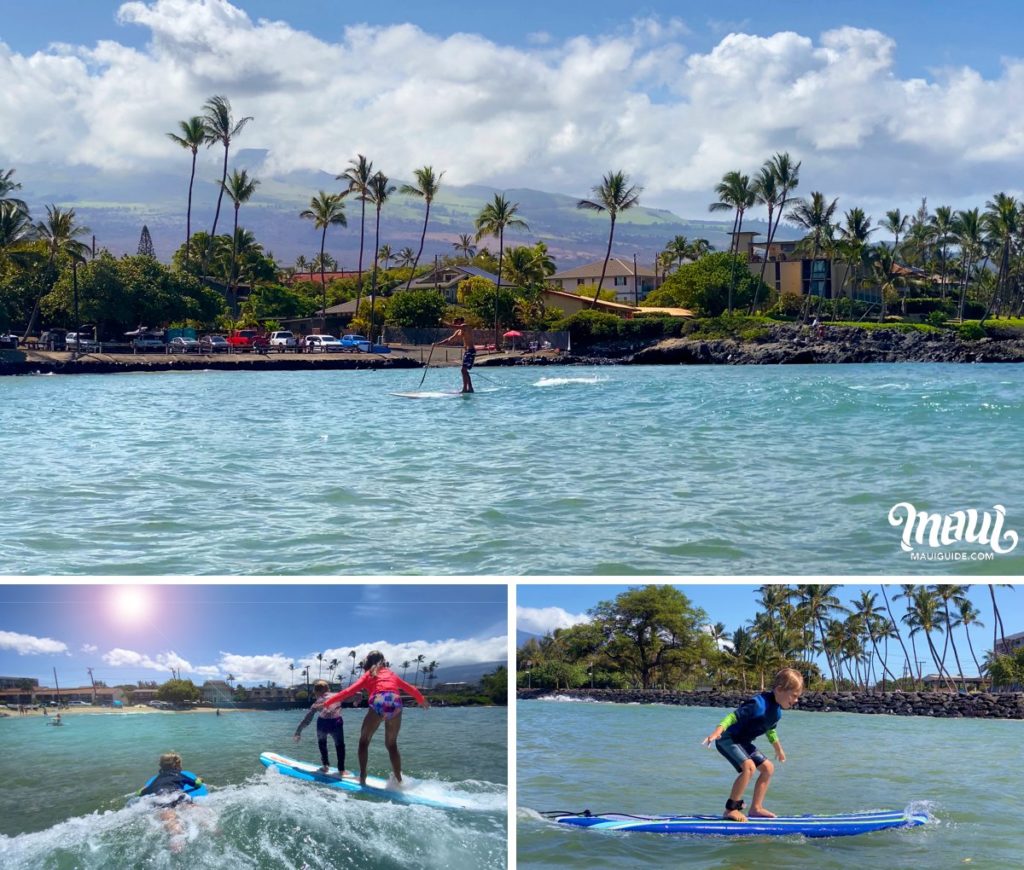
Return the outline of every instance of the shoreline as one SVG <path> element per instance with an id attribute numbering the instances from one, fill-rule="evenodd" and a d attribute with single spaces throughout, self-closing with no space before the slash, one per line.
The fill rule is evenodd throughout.
<path id="1" fill-rule="evenodd" d="M 843 692 L 826 691 L 804 693 L 795 709 L 810 712 L 839 712 L 872 715 L 925 716 L 939 718 L 1024 719 L 1024 692 L 957 694 L 946 692 Z M 734 709 L 758 691 L 754 686 L 747 691 L 699 691 L 584 689 L 517 689 L 516 701 L 533 700 L 556 696 L 599 703 L 654 704 Z"/>

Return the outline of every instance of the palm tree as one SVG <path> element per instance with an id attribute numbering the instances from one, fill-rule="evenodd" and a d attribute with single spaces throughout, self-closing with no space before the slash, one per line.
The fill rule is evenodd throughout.
<path id="1" fill-rule="evenodd" d="M 986 205 L 983 221 L 987 234 L 999 251 L 999 261 L 996 286 L 995 291 L 990 298 L 985 311 L 979 322 L 982 326 L 996 304 L 1002 300 L 1003 290 L 1007 283 L 1011 267 L 1012 247 L 1021 227 L 1021 216 L 1016 199 L 1004 193 L 998 193 Z"/>
<path id="2" fill-rule="evenodd" d="M 260 182 L 254 178 L 250 178 L 246 170 L 240 170 L 235 169 L 226 183 L 222 182 L 222 192 L 226 193 L 233 204 L 234 214 L 232 256 L 228 290 L 233 312 L 237 307 L 234 295 L 236 285 L 236 265 L 238 234 L 238 218 L 241 205 L 248 201 L 254 193 Z"/>
<path id="3" fill-rule="evenodd" d="M 46 206 L 47 218 L 36 225 L 35 234 L 45 244 L 48 255 L 48 263 L 51 267 L 55 265 L 60 255 L 69 256 L 73 262 L 82 262 L 90 248 L 76 237 L 90 233 L 89 228 L 77 225 L 75 221 L 75 210 L 71 208 L 65 210 L 56 205 Z M 41 301 L 41 296 L 37 298 L 26 329 L 25 339 L 31 334 Z"/>
<path id="4" fill-rule="evenodd" d="M 452 244 L 453 248 L 463 257 L 470 262 L 476 254 L 476 248 L 473 242 L 473 236 L 470 234 L 460 234 L 457 242 Z"/>
<path id="5" fill-rule="evenodd" d="M 994 616 L 993 623 L 993 651 L 995 650 L 996 644 L 996 630 L 998 629 L 1002 639 L 1004 650 L 1007 648 L 1004 628 L 1000 612 L 997 605 L 994 589 L 996 585 L 988 584 L 988 587 L 992 603 Z M 1000 584 L 1009 587 L 1012 591 L 1013 587 L 1008 584 Z"/>
<path id="6" fill-rule="evenodd" d="M 913 681 L 913 666 L 910 659 L 910 656 L 907 650 L 897 623 L 892 611 L 885 584 L 883 582 L 880 586 L 885 601 L 885 605 L 889 620 L 893 627 L 905 656 L 908 676 L 909 675 Z"/>
<path id="7" fill-rule="evenodd" d="M 312 267 L 310 263 L 304 255 L 299 255 L 296 260 L 294 266 L 297 275 L 308 271 L 310 275 L 310 279 L 312 282 Z"/>
<path id="8" fill-rule="evenodd" d="M 411 248 L 407 246 L 400 250 L 395 257 L 396 266 L 403 268 L 411 267 L 415 259 L 415 255 Z"/>
<path id="9" fill-rule="evenodd" d="M 944 661 L 948 648 L 952 646 L 962 686 L 965 690 L 963 670 L 953 636 L 953 626 L 949 606 L 952 601 L 958 608 L 962 602 L 967 601 L 966 594 L 969 587 L 963 585 L 945 584 L 935 584 L 930 587 L 933 594 L 942 605 L 944 619 L 946 627 L 946 633 L 942 656 Z"/>
<path id="10" fill-rule="evenodd" d="M 510 203 L 503 194 L 495 194 L 493 201 L 485 206 L 478 215 L 475 222 L 477 242 L 485 236 L 497 236 L 499 243 L 499 263 L 495 294 L 494 327 L 494 342 L 497 349 L 499 342 L 499 308 L 501 277 L 503 263 L 504 247 L 503 237 L 506 229 L 528 229 L 528 225 L 521 219 L 516 216 L 518 212 L 518 203 Z"/>
<path id="11" fill-rule="evenodd" d="M 931 632 L 943 633 L 943 629 L 938 611 L 938 603 L 932 592 L 924 586 L 916 586 L 911 594 L 911 598 L 908 607 L 908 613 L 903 617 L 903 621 L 911 628 L 911 636 L 923 631 L 935 665 L 940 678 L 945 680 L 948 688 L 955 691 L 955 687 L 941 663 L 939 655 L 931 639 Z"/>
<path id="12" fill-rule="evenodd" d="M 384 244 L 380 246 L 378 253 L 378 260 L 384 270 L 388 271 L 390 263 L 395 257 L 389 244 Z"/>
<path id="13" fill-rule="evenodd" d="M 372 161 L 368 161 L 362 154 L 358 154 L 356 159 L 350 161 L 350 167 L 340 175 L 336 176 L 337 180 L 347 181 L 348 191 L 355 194 L 361 205 L 360 240 L 358 267 L 356 307 L 357 317 L 361 299 L 364 245 L 366 203 L 371 200 L 370 183 L 374 175 Z"/>
<path id="14" fill-rule="evenodd" d="M 417 685 L 417 679 L 421 664 L 425 661 L 425 654 L 420 654 L 413 659 L 416 664 L 416 670 L 414 674 L 414 680 L 413 685 Z"/>
<path id="15" fill-rule="evenodd" d="M 372 342 L 375 319 L 375 301 L 377 281 L 379 242 L 379 230 L 381 210 L 384 204 L 396 188 L 382 172 L 378 171 L 371 179 L 369 187 L 371 200 L 374 204 L 376 210 L 375 233 L 375 245 L 373 269 L 371 285 L 371 302 L 369 334 Z"/>
<path id="16" fill-rule="evenodd" d="M 970 651 L 980 677 L 982 671 L 976 656 L 970 634 L 970 627 L 975 626 L 979 628 L 984 628 L 984 624 L 979 619 L 980 613 L 968 599 L 965 597 L 957 602 L 958 614 L 952 626 L 963 626 L 968 642 Z"/>
<path id="17" fill-rule="evenodd" d="M 930 227 L 939 250 L 941 267 L 941 298 L 945 299 L 946 294 L 947 256 L 948 245 L 953 239 L 955 224 L 952 208 L 948 206 L 939 206 L 930 220 Z"/>
<path id="18" fill-rule="evenodd" d="M 18 210 L 28 215 L 29 209 L 26 203 L 22 200 L 8 195 L 13 191 L 20 190 L 22 186 L 20 183 L 13 181 L 14 169 L 0 170 L 0 204 L 10 204 Z"/>
<path id="19" fill-rule="evenodd" d="M 8 254 L 23 248 L 25 244 L 33 239 L 36 232 L 36 228 L 27 212 L 18 207 L 13 200 L 0 201 L 0 253 Z"/>
<path id="20" fill-rule="evenodd" d="M 876 605 L 877 594 L 861 589 L 860 597 L 853 602 L 853 615 L 859 619 L 864 635 L 871 644 L 874 655 L 878 657 L 883 669 L 883 691 L 885 690 L 884 683 L 884 675 L 888 674 L 895 683 L 897 679 L 889 669 L 886 661 L 878 650 L 877 640 L 888 635 L 890 631 L 889 621 L 882 616 L 883 608 Z"/>
<path id="21" fill-rule="evenodd" d="M 690 243 L 686 237 L 681 235 L 676 235 L 673 239 L 668 242 L 662 252 L 662 260 L 667 272 L 667 267 L 674 265 L 678 266 L 683 264 L 685 260 L 691 257 L 691 248 Z"/>
<path id="22" fill-rule="evenodd" d="M 179 121 L 180 136 L 174 133 L 167 133 L 168 138 L 183 148 L 190 150 L 192 155 L 190 179 L 188 190 L 186 228 L 185 264 L 186 270 L 189 264 L 190 250 L 192 197 L 198 149 L 207 141 L 207 132 L 202 116 L 194 116 L 187 120 Z"/>
<path id="23" fill-rule="evenodd" d="M 431 204 L 440 187 L 441 179 L 445 173 L 436 174 L 431 166 L 425 166 L 413 171 L 417 181 L 415 185 L 403 184 L 400 189 L 401 193 L 422 198 L 425 204 L 425 215 L 419 248 L 405 288 L 408 289 L 423 251 L 429 218 Z"/>
<path id="24" fill-rule="evenodd" d="M 336 657 L 332 658 L 329 664 L 329 682 L 333 680 L 333 677 L 339 665 L 339 661 Z"/>
<path id="25" fill-rule="evenodd" d="M 317 653 L 316 658 L 318 662 L 318 679 L 322 678 L 322 669 L 323 653 Z"/>
<path id="26" fill-rule="evenodd" d="M 402 678 L 405 679 L 407 674 L 407 670 L 411 663 L 409 660 L 404 660 L 401 665 L 403 670 Z"/>
<path id="27" fill-rule="evenodd" d="M 735 275 L 735 258 L 739 253 L 739 234 L 742 230 L 743 217 L 746 210 L 756 203 L 756 188 L 751 185 L 749 177 L 738 171 L 730 171 L 725 174 L 722 180 L 716 187 L 715 191 L 719 198 L 716 202 L 709 205 L 709 211 L 734 210 L 733 228 L 731 238 L 730 252 L 734 257 L 731 265 L 727 307 L 728 313 L 732 314 L 732 299 Z"/>
<path id="28" fill-rule="evenodd" d="M 288 667 L 290 671 L 290 689 L 294 687 L 294 676 L 295 666 L 294 662 L 290 662 Z"/>
<path id="29" fill-rule="evenodd" d="M 204 105 L 205 113 L 202 117 L 202 122 L 205 132 L 205 141 L 209 147 L 219 142 L 224 146 L 224 157 L 222 174 L 213 224 L 208 241 L 212 242 L 215 237 L 228 171 L 228 155 L 231 142 L 253 118 L 248 116 L 234 123 L 230 102 L 226 97 L 213 96 Z M 208 243 L 200 272 L 205 272 L 209 251 Z"/>
<path id="30" fill-rule="evenodd" d="M 826 248 L 831 241 L 834 227 L 833 220 L 838 204 L 838 197 L 828 203 L 821 192 L 813 191 L 809 199 L 796 201 L 787 216 L 789 220 L 808 231 L 808 235 L 802 240 L 802 244 L 811 248 L 812 269 L 822 250 Z M 808 296 L 804 313 L 805 321 L 810 307 L 810 298 L 814 290 L 813 279 L 808 289 Z"/>
<path id="31" fill-rule="evenodd" d="M 752 314 L 756 309 L 759 291 L 764 282 L 764 273 L 767 265 L 770 249 L 792 192 L 799 184 L 799 173 L 801 162 L 793 163 L 788 152 L 778 152 L 763 166 L 755 185 L 757 199 L 768 207 L 768 233 L 759 282 L 755 287 L 754 296 L 749 310 Z M 763 178 L 766 172 L 771 176 L 771 182 Z M 772 218 L 774 211 L 774 225 Z"/>
<path id="32" fill-rule="evenodd" d="M 794 593 L 799 603 L 798 610 L 806 624 L 810 624 L 811 648 L 814 648 L 815 630 L 819 633 L 829 667 L 835 680 L 837 676 L 837 664 L 831 657 L 831 652 L 825 645 L 825 622 L 832 611 L 846 612 L 834 593 L 837 585 L 819 584 L 800 584 L 795 587 Z"/>
<path id="33" fill-rule="evenodd" d="M 321 190 L 318 195 L 312 198 L 309 207 L 300 213 L 300 218 L 314 221 L 315 228 L 321 229 L 320 264 L 322 291 L 322 315 L 326 317 L 326 309 L 327 305 L 324 260 L 326 233 L 330 226 L 336 226 L 347 227 L 347 218 L 345 214 L 343 200 L 349 191 L 333 194 L 329 194 Z"/>
<path id="34" fill-rule="evenodd" d="M 350 675 L 354 675 L 355 674 L 357 651 L 355 650 L 351 650 L 348 655 L 352 660 Z"/>
<path id="35" fill-rule="evenodd" d="M 875 230 L 871 226 L 871 220 L 860 207 L 854 207 L 846 212 L 843 224 L 838 226 L 839 240 L 835 247 L 846 264 L 846 269 L 840 288 L 833 295 L 835 302 L 843 294 L 846 283 L 852 275 L 856 284 L 862 280 L 864 269 L 869 263 L 869 236 Z M 833 310 L 833 320 L 837 319 L 838 307 L 834 303 Z"/>
<path id="36" fill-rule="evenodd" d="M 426 682 L 429 684 L 434 678 L 434 676 L 438 667 L 438 663 L 436 660 L 432 660 L 426 667 L 427 678 Z"/>
<path id="37" fill-rule="evenodd" d="M 977 262 L 982 259 L 985 247 L 983 224 L 979 209 L 959 210 L 954 226 L 954 238 L 961 251 L 962 271 L 958 311 L 958 319 L 961 324 L 964 318 L 964 310 L 967 288 L 970 282 L 972 271 Z"/>
<path id="38" fill-rule="evenodd" d="M 600 277 L 591 305 L 595 307 L 602 288 L 611 251 L 616 221 L 619 213 L 627 210 L 638 204 L 643 187 L 629 185 L 629 177 L 623 171 L 610 171 L 603 177 L 602 182 L 591 189 L 595 199 L 580 199 L 575 206 L 579 209 L 607 212 L 610 218 L 610 228 L 607 247 Z"/>
<path id="39" fill-rule="evenodd" d="M 749 631 L 743 627 L 739 627 L 732 633 L 732 658 L 736 664 L 740 669 L 743 691 L 746 692 L 747 687 L 745 663 L 753 639 Z"/>

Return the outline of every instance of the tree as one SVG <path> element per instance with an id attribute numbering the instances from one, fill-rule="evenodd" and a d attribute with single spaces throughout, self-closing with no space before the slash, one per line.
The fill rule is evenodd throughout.
<path id="1" fill-rule="evenodd" d="M 701 652 L 710 653 L 710 638 L 699 628 L 707 621 L 705 612 L 694 607 L 683 593 L 671 586 L 651 585 L 641 588 L 631 588 L 611 601 L 601 602 L 589 612 L 599 624 L 607 639 L 606 655 L 626 671 L 638 675 L 643 688 L 648 690 L 660 670 L 672 664 L 699 659 Z"/>
<path id="2" fill-rule="evenodd" d="M 983 672 L 976 656 L 970 634 L 971 625 L 980 628 L 984 628 L 984 624 L 979 619 L 980 613 L 967 598 L 963 597 L 956 603 L 958 611 L 953 627 L 962 626 L 967 637 L 969 648 L 979 675 Z"/>
<path id="3" fill-rule="evenodd" d="M 137 253 L 138 255 L 143 256 L 155 257 L 153 242 L 147 225 L 144 225 L 141 232 Z"/>
<path id="4" fill-rule="evenodd" d="M 7 170 L 0 170 L 0 204 L 9 204 L 27 215 L 29 211 L 27 204 L 19 198 L 9 196 L 13 191 L 20 190 L 23 185 L 13 180 L 14 169 Z"/>
<path id="5" fill-rule="evenodd" d="M 485 206 L 478 215 L 475 223 L 477 232 L 475 237 L 477 242 L 486 235 L 496 236 L 499 241 L 499 253 L 498 276 L 494 292 L 495 301 L 494 312 L 494 341 L 496 349 L 499 343 L 499 326 L 498 315 L 500 307 L 499 298 L 501 286 L 501 275 L 504 250 L 504 234 L 507 229 L 528 229 L 528 225 L 517 216 L 519 204 L 509 202 L 503 194 L 495 194 L 493 201 Z"/>
<path id="6" fill-rule="evenodd" d="M 629 176 L 621 171 L 610 171 L 603 177 L 602 182 L 591 189 L 595 199 L 580 199 L 576 205 L 577 209 L 591 210 L 608 213 L 610 220 L 610 228 L 606 252 L 599 281 L 591 305 L 592 309 L 598 300 L 605 276 L 612 246 L 616 221 L 619 214 L 637 205 L 643 188 L 629 185 Z"/>
<path id="7" fill-rule="evenodd" d="M 741 256 L 719 251 L 694 262 L 685 264 L 667 277 L 664 283 L 641 302 L 641 307 L 653 307 L 664 306 L 694 309 L 707 316 L 717 317 L 728 310 L 729 290 L 738 265 L 742 269 L 734 286 L 733 301 L 740 305 L 747 305 L 752 299 L 759 280 L 743 266 Z"/>
<path id="8" fill-rule="evenodd" d="M 199 688 L 195 686 L 191 680 L 184 680 L 176 678 L 163 683 L 157 690 L 157 699 L 176 705 L 182 705 L 188 702 L 199 701 L 201 694 Z"/>
<path id="9" fill-rule="evenodd" d="M 421 666 L 424 662 L 426 658 L 424 654 L 420 654 L 413 659 L 416 665 L 416 670 L 414 674 L 414 678 L 413 685 L 417 685 L 417 679 L 419 671 Z"/>
<path id="10" fill-rule="evenodd" d="M 179 121 L 180 136 L 174 133 L 167 133 L 168 138 L 180 146 L 190 151 L 192 156 L 190 178 L 188 189 L 186 224 L 186 245 L 185 260 L 187 268 L 189 260 L 189 253 L 191 234 L 191 215 L 193 190 L 198 150 L 201 145 L 207 142 L 207 130 L 202 116 L 194 116 L 187 120 Z"/>
<path id="11" fill-rule="evenodd" d="M 378 261 L 386 272 L 389 268 L 391 261 L 395 259 L 395 256 L 389 244 L 384 244 L 380 246 L 378 253 Z"/>
<path id="12" fill-rule="evenodd" d="M 349 192 L 354 193 L 361 204 L 360 236 L 356 304 L 356 309 L 358 312 L 362 291 L 362 284 L 366 203 L 371 200 L 370 180 L 374 177 L 372 161 L 367 160 L 362 154 L 358 154 L 356 160 L 351 160 L 349 168 L 335 178 L 347 182 Z"/>
<path id="13" fill-rule="evenodd" d="M 347 227 L 347 218 L 344 211 L 344 204 L 343 200 L 349 191 L 333 194 L 328 194 L 321 190 L 318 195 L 312 198 L 309 207 L 300 213 L 300 218 L 314 221 L 315 227 L 321 230 L 320 261 L 320 268 L 323 299 L 322 310 L 325 314 L 327 306 L 324 262 L 326 233 L 330 226 L 336 226 Z"/>
<path id="14" fill-rule="evenodd" d="M 209 147 L 219 143 L 223 145 L 224 151 L 223 167 L 213 225 L 208 239 L 215 239 L 223 195 L 226 191 L 229 149 L 232 139 L 239 135 L 244 128 L 253 118 L 248 116 L 241 119 L 236 123 L 233 119 L 230 101 L 224 96 L 212 96 L 204 105 L 205 112 L 201 119 L 205 132 L 205 141 Z M 204 252 L 201 273 L 205 271 L 210 252 L 208 247 Z"/>
<path id="15" fill-rule="evenodd" d="M 484 693 L 493 704 L 508 705 L 508 675 L 506 666 L 501 666 L 494 671 L 484 674 L 481 678 L 481 685 Z"/>
<path id="16" fill-rule="evenodd" d="M 451 245 L 459 255 L 467 261 L 471 261 L 477 252 L 472 234 L 460 234 L 457 241 Z"/>
<path id="17" fill-rule="evenodd" d="M 419 248 L 414 261 L 412 270 L 407 280 L 406 289 L 408 289 L 423 252 L 431 205 L 440 187 L 441 179 L 445 173 L 441 172 L 436 174 L 431 166 L 425 166 L 413 171 L 417 181 L 415 185 L 403 184 L 400 190 L 401 193 L 422 198 L 425 204 L 425 215 Z"/>
<path id="18" fill-rule="evenodd" d="M 231 267 L 229 271 L 228 288 L 232 311 L 236 311 L 237 305 L 234 295 L 237 284 L 237 258 L 239 233 L 238 220 L 240 207 L 251 198 L 260 182 L 254 178 L 250 178 L 246 170 L 240 170 L 235 169 L 227 183 L 222 182 L 222 191 L 227 193 L 233 204 L 234 218 L 232 237 Z"/>
<path id="19" fill-rule="evenodd" d="M 89 249 L 85 244 L 79 241 L 77 237 L 89 233 L 89 228 L 76 224 L 74 208 L 65 210 L 55 205 L 46 206 L 47 218 L 36 226 L 36 236 L 45 243 L 49 265 L 54 268 L 59 257 L 64 256 L 73 261 L 82 261 Z M 36 302 L 26 328 L 25 339 L 31 334 L 41 300 L 40 296 Z"/>
<path id="20" fill-rule="evenodd" d="M 397 327 L 416 328 L 440 327 L 446 308 L 446 303 L 442 293 L 428 288 L 420 290 L 399 290 L 391 297 L 388 309 L 388 321 Z"/>
<path id="21" fill-rule="evenodd" d="M 1012 251 L 1014 240 L 1018 237 L 1022 223 L 1019 206 L 1015 198 L 1004 193 L 997 193 L 986 205 L 986 210 L 983 216 L 983 223 L 986 232 L 993 245 L 999 251 L 996 287 L 979 322 L 982 326 L 995 306 L 997 311 L 1010 275 Z"/>
<path id="22" fill-rule="evenodd" d="M 749 177 L 738 171 L 730 171 L 725 174 L 722 180 L 716 187 L 717 201 L 709 205 L 709 211 L 733 210 L 734 214 L 733 231 L 732 229 L 730 252 L 739 255 L 739 234 L 742 230 L 743 217 L 747 209 L 755 204 L 757 196 L 756 188 L 751 185 Z M 731 270 L 726 310 L 731 314 L 732 310 L 732 285 L 736 272 L 735 261 Z"/>
<path id="23" fill-rule="evenodd" d="M 793 163 L 788 152 L 778 152 L 763 166 L 755 185 L 755 198 L 768 207 L 768 232 L 764 257 L 762 261 L 760 280 L 764 284 L 764 274 L 769 257 L 770 250 L 791 194 L 799 184 L 799 173 L 801 162 Z M 756 310 L 760 283 L 755 289 L 755 295 L 750 307 L 750 314 Z M 765 178 L 766 173 L 771 178 Z"/>
<path id="24" fill-rule="evenodd" d="M 808 231 L 801 244 L 805 248 L 810 248 L 812 264 L 817 261 L 820 253 L 829 247 L 833 237 L 834 228 L 833 221 L 838 205 L 838 198 L 833 199 L 829 204 L 821 192 L 813 191 L 809 199 L 796 201 L 787 216 L 789 220 Z M 804 314 L 805 321 L 810 307 L 810 298 L 814 293 L 814 282 L 812 281 L 808 291 Z"/>
<path id="25" fill-rule="evenodd" d="M 371 178 L 369 188 L 371 200 L 374 204 L 376 212 L 375 229 L 374 256 L 371 290 L 370 320 L 371 326 L 370 337 L 373 341 L 372 326 L 374 322 L 374 317 L 376 300 L 379 241 L 380 216 L 384 204 L 396 188 L 382 172 L 379 171 Z"/>

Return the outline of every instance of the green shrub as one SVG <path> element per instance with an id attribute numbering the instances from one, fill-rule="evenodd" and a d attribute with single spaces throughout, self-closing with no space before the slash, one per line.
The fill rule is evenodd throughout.
<path id="1" fill-rule="evenodd" d="M 619 335 L 620 325 L 623 321 L 615 315 L 591 310 L 584 310 L 563 319 L 554 324 L 555 331 L 569 331 L 574 344 L 584 346 L 603 341 L 616 339 Z"/>
<path id="2" fill-rule="evenodd" d="M 977 323 L 970 322 L 961 324 L 958 329 L 959 337 L 963 340 L 970 341 L 979 340 L 987 336 L 986 329 Z"/>
<path id="3" fill-rule="evenodd" d="M 939 310 L 934 310 L 929 313 L 925 319 L 925 322 L 934 327 L 939 328 L 944 326 L 948 318 L 946 312 Z"/>

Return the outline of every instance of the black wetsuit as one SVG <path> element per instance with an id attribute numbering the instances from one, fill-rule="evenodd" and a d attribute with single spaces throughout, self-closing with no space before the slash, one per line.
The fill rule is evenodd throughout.
<path id="1" fill-rule="evenodd" d="M 182 801 L 191 799 L 185 789 L 196 789 L 199 785 L 199 781 L 191 776 L 181 771 L 166 771 L 162 770 L 151 782 L 139 791 L 139 796 L 158 795 L 166 795 L 170 800 L 164 805 L 173 806 Z"/>
<path id="2" fill-rule="evenodd" d="M 296 730 L 296 735 L 300 735 L 302 731 L 311 721 L 314 715 L 319 714 L 317 721 L 317 740 L 323 767 L 329 767 L 328 736 L 333 738 L 338 760 L 338 770 L 342 772 L 345 768 L 345 748 L 343 730 L 343 724 L 340 705 L 333 707 L 327 713 L 315 703 L 308 711 L 306 715 Z"/>

